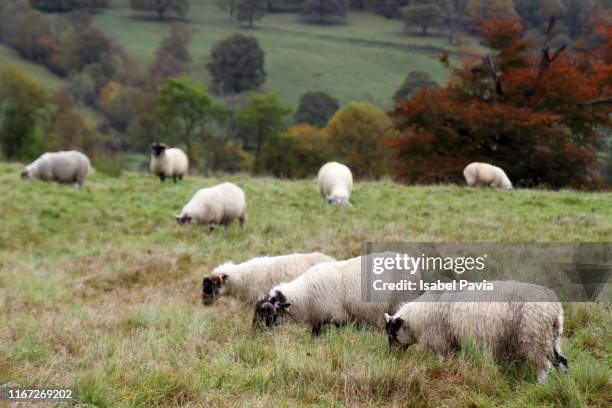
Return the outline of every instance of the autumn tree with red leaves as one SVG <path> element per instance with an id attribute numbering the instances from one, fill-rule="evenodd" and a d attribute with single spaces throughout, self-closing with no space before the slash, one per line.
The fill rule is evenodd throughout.
<path id="1" fill-rule="evenodd" d="M 469 163 L 475 161 L 487 162 L 503 167 L 515 184 L 521 186 L 544 185 L 550 187 L 596 188 L 601 184 L 596 152 L 601 139 L 598 130 L 610 125 L 610 84 L 611 66 L 609 47 L 612 33 L 609 29 L 601 33 L 606 39 L 597 50 L 588 53 L 571 55 L 562 47 L 553 51 L 549 46 L 555 21 L 551 19 L 546 42 L 540 56 L 532 54 L 532 44 L 523 38 L 523 29 L 518 21 L 493 19 L 484 24 L 482 35 L 488 46 L 496 52 L 494 57 L 473 58 L 454 71 L 448 87 L 423 90 L 408 100 L 400 100 L 390 113 L 396 135 L 387 139 L 396 159 L 395 175 L 397 179 L 409 183 L 462 182 L 462 170 Z"/>

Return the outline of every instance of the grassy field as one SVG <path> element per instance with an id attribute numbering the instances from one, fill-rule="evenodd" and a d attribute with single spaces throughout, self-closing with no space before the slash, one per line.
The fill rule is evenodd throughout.
<path id="1" fill-rule="evenodd" d="M 493 407 L 606 407 L 611 405 L 612 317 L 610 305 L 566 304 L 566 334 L 561 345 L 572 369 L 568 377 L 554 372 L 545 386 L 535 385 L 533 370 L 496 365 L 487 354 L 471 346 L 446 362 L 439 362 L 433 354 L 415 347 L 405 352 L 389 351 L 384 333 L 351 327 L 329 330 L 323 337 L 312 339 L 306 326 L 288 325 L 263 334 L 251 333 L 252 306 L 224 298 L 211 308 L 200 305 L 201 278 L 216 265 L 228 260 L 239 262 L 257 255 L 319 250 L 339 258 L 356 256 L 363 241 L 480 241 L 484 242 L 585 241 L 609 241 L 612 235 L 612 195 L 571 192 L 477 190 L 454 186 L 406 187 L 386 181 L 357 183 L 353 198 L 354 206 L 346 212 L 323 204 L 315 192 L 314 181 L 286 181 L 240 175 L 216 178 L 189 177 L 182 185 L 163 184 L 148 175 L 128 173 L 116 180 L 94 172 L 85 189 L 19 180 L 20 166 L 0 163 L 0 384 L 74 386 L 80 403 L 103 407 L 132 406 L 294 406 L 312 404 L 320 406 Z M 250 220 L 245 232 L 234 226 L 229 233 L 207 238 L 204 228 L 176 226 L 173 217 L 195 190 L 228 179 L 244 187 L 249 200 Z"/>
<path id="2" fill-rule="evenodd" d="M 233 22 L 209 0 L 195 0 L 187 17 L 194 34 L 190 50 L 195 61 L 190 74 L 197 79 L 206 82 L 210 81 L 205 66 L 211 47 L 218 41 L 234 33 L 239 32 L 257 37 L 266 54 L 266 70 L 269 78 L 264 87 L 268 90 L 278 92 L 289 106 L 295 107 L 300 96 L 307 90 L 324 90 L 337 97 L 344 104 L 354 100 L 371 102 L 382 108 L 389 108 L 393 94 L 411 70 L 425 70 L 442 83 L 447 80 L 448 72 L 436 58 L 446 50 L 458 52 L 479 46 L 473 37 L 460 38 L 461 46 L 449 47 L 446 38 L 433 36 L 427 37 L 404 35 L 401 21 L 387 19 L 367 13 L 351 12 L 345 24 L 337 26 L 324 26 L 303 24 L 297 20 L 295 13 L 274 13 L 266 15 L 257 25 L 256 29 L 248 29 Z M 170 22 L 160 22 L 155 19 L 135 18 L 126 0 L 114 0 L 112 8 L 93 17 L 96 25 L 121 46 L 146 69 L 152 61 L 159 42 L 169 30 Z"/>

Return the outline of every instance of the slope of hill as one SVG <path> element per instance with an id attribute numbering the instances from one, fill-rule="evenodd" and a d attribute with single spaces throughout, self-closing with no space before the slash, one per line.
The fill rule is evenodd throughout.
<path id="1" fill-rule="evenodd" d="M 46 88 L 50 90 L 58 90 L 64 85 L 65 81 L 61 78 L 52 73 L 43 66 L 30 62 L 19 56 L 17 52 L 5 46 L 0 44 L 0 69 L 12 66 L 16 67 L 22 71 L 32 79 L 38 82 Z"/>
<path id="2" fill-rule="evenodd" d="M 190 177 L 180 184 L 162 183 L 150 175 L 129 173 L 118 179 L 94 173 L 83 191 L 64 186 L 19 180 L 20 165 L 0 163 L 0 384 L 74 386 L 78 402 L 101 407 L 140 406 L 294 406 L 303 404 L 365 406 L 542 407 L 610 406 L 609 384 L 612 313 L 608 305 L 567 304 L 563 349 L 572 370 L 567 377 L 554 372 L 545 386 L 535 384 L 534 371 L 494 364 L 490 356 L 471 346 L 442 363 L 434 354 L 415 348 L 400 352 L 389 349 L 384 333 L 353 327 L 329 330 L 324 336 L 313 340 L 305 326 L 288 325 L 263 334 L 251 332 L 252 306 L 226 299 L 207 309 L 201 305 L 201 278 L 217 264 L 230 260 L 237 262 L 259 255 L 319 250 L 341 259 L 358 255 L 363 241 L 474 241 L 478 242 L 609 241 L 612 224 L 611 194 L 519 190 L 510 192 L 452 186 L 408 187 L 385 181 L 356 183 L 352 208 L 345 211 L 324 204 L 315 191 L 313 180 L 289 181 L 240 175 L 226 177 L 244 188 L 249 199 L 250 221 L 244 233 L 236 227 L 208 239 L 205 228 L 177 226 L 172 216 L 196 190 L 219 182 L 223 179 Z"/>
<path id="3" fill-rule="evenodd" d="M 355 100 L 372 102 L 382 108 L 389 108 L 392 97 L 410 70 L 423 70 L 429 72 L 438 82 L 446 82 L 449 72 L 436 59 L 445 51 L 461 52 L 480 47 L 474 38 L 464 37 L 460 39 L 461 47 L 449 47 L 445 37 L 404 35 L 402 22 L 388 19 L 368 13 L 351 12 L 345 24 L 334 26 L 309 25 L 299 22 L 295 13 L 277 13 L 267 14 L 254 29 L 248 29 L 232 21 L 210 1 L 194 1 L 187 18 L 195 34 L 190 48 L 195 61 L 191 74 L 200 80 L 207 81 L 208 77 L 205 65 L 211 47 L 218 41 L 235 32 L 256 36 L 266 53 L 266 70 L 269 76 L 264 88 L 280 93 L 286 103 L 295 107 L 301 94 L 309 90 L 324 90 L 339 98 L 342 104 Z M 113 7 L 93 17 L 98 27 L 119 44 L 145 68 L 151 63 L 160 40 L 168 32 L 170 23 L 151 18 L 138 17 L 129 9 L 127 0 L 113 1 Z"/>

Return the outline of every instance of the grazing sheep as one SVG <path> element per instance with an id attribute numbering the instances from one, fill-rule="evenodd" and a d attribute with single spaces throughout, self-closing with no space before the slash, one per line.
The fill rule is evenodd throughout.
<path id="1" fill-rule="evenodd" d="M 525 361 L 535 364 L 538 382 L 544 382 L 551 370 L 551 361 L 561 372 L 567 372 L 568 366 L 566 358 L 561 354 L 560 343 L 563 327 L 563 310 L 554 292 L 541 286 L 511 281 L 493 282 L 494 290 L 489 292 L 446 292 L 438 293 L 428 292 L 416 300 L 405 304 L 392 316 L 385 314 L 386 326 L 390 344 L 410 345 L 416 343 L 426 346 L 443 358 L 459 348 L 469 338 L 492 352 L 496 358 L 509 361 Z"/>
<path id="2" fill-rule="evenodd" d="M 160 182 L 164 182 L 167 177 L 172 177 L 174 182 L 176 183 L 177 179 L 182 180 L 187 173 L 188 169 L 188 159 L 185 153 L 180 148 L 170 148 L 165 143 L 152 143 L 152 149 L 150 167 L 150 171 L 160 178 Z"/>
<path id="3" fill-rule="evenodd" d="M 322 166 L 318 173 L 317 181 L 319 193 L 329 203 L 333 203 L 339 205 L 350 205 L 349 200 L 353 184 L 353 178 L 350 169 L 345 165 L 335 162 L 329 162 Z"/>
<path id="4" fill-rule="evenodd" d="M 362 256 L 347 260 L 317 264 L 291 282 L 278 285 L 271 289 L 268 296 L 260 299 L 256 304 L 252 327 L 265 327 L 270 328 L 284 323 L 289 320 L 310 325 L 312 336 L 318 336 L 326 323 L 338 325 L 348 322 L 381 328 L 385 325 L 382 312 L 394 311 L 401 302 L 410 300 L 418 296 L 419 292 L 395 292 L 383 302 L 368 302 L 362 299 L 361 274 Z M 402 274 L 402 279 L 420 281 L 420 272 L 410 275 Z"/>
<path id="5" fill-rule="evenodd" d="M 304 254 L 295 254 L 267 257 L 257 257 L 240 264 L 228 263 L 221 265 L 214 269 L 209 277 L 205 277 L 202 284 L 202 297 L 204 305 L 211 305 L 219 295 L 230 295 L 238 297 L 242 300 L 256 302 L 259 295 L 265 293 L 270 287 L 293 279 L 307 271 L 310 267 L 318 263 L 334 261 L 334 259 L 322 253 L 315 252 Z"/>
<path id="6" fill-rule="evenodd" d="M 486 186 L 504 189 L 507 190 L 512 190 L 513 188 L 512 184 L 503 169 L 486 163 L 474 162 L 466 166 L 463 172 L 466 182 L 470 186 Z"/>
<path id="7" fill-rule="evenodd" d="M 179 224 L 187 224 L 193 221 L 200 224 L 206 224 L 210 225 L 210 234 L 212 234 L 217 224 L 223 225 L 226 231 L 229 226 L 235 219 L 239 220 L 241 228 L 244 228 L 247 218 L 247 211 L 245 194 L 241 188 L 234 184 L 226 182 L 212 187 L 199 190 L 183 208 L 181 214 L 174 216 Z"/>
<path id="8" fill-rule="evenodd" d="M 55 152 L 45 153 L 32 163 L 25 167 L 21 174 L 22 179 L 34 178 L 45 181 L 54 181 L 60 183 L 77 183 L 80 189 L 84 184 L 85 180 L 91 169 L 90 161 L 87 156 L 80 152 L 76 151 L 61 151 Z"/>

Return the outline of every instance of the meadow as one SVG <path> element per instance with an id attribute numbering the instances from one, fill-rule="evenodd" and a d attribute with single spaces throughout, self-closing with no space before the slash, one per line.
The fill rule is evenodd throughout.
<path id="1" fill-rule="evenodd" d="M 537 386 L 533 369 L 495 364 L 488 354 L 468 343 L 459 354 L 442 363 L 430 352 L 414 347 L 404 351 L 389 349 L 384 333 L 357 327 L 331 328 L 320 338 L 312 339 L 306 326 L 290 324 L 265 333 L 251 332 L 252 307 L 225 297 L 211 307 L 201 305 L 201 278 L 218 264 L 230 260 L 240 262 L 255 256 L 319 250 L 338 258 L 356 257 L 365 241 L 464 241 L 468 242 L 609 241 L 612 235 L 612 194 L 568 191 L 519 190 L 511 192 L 444 186 L 417 187 L 398 185 L 388 180 L 357 183 L 352 199 L 354 206 L 345 211 L 324 204 L 316 192 L 313 180 L 290 181 L 243 175 L 187 178 L 182 184 L 164 183 L 147 174 L 127 173 L 116 179 L 95 171 L 82 191 L 71 187 L 19 179 L 20 164 L 0 164 L 0 384 L 62 386 L 74 386 L 78 404 L 103 407 L 208 406 L 384 406 L 427 407 L 609 407 L 612 403 L 612 310 L 610 304 L 565 304 L 566 321 L 562 348 L 570 363 L 570 375 L 564 376 L 554 371 L 546 384 Z M 245 232 L 234 225 L 226 236 L 222 231 L 208 238 L 206 228 L 177 226 L 173 217 L 196 190 L 224 180 L 234 181 L 247 192 L 250 219 Z"/>

